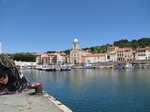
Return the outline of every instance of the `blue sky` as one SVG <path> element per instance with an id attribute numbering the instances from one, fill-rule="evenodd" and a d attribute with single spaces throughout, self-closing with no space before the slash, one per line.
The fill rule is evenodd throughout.
<path id="1" fill-rule="evenodd" d="M 63 51 L 72 48 L 72 43 L 75 37 L 78 39 L 80 48 L 83 48 L 95 46 L 99 46 L 107 44 L 113 44 L 114 41 L 118 41 L 122 39 L 127 39 L 130 41 L 134 39 L 138 40 L 139 39 L 145 37 L 150 37 L 150 0 L 0 0 L 0 40 L 2 43 L 2 52 L 5 53 L 33 52 L 40 53 L 51 51 Z"/>

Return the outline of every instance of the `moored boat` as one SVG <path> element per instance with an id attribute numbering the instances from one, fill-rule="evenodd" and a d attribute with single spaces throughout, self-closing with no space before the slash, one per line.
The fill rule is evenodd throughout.
<path id="1" fill-rule="evenodd" d="M 121 69 L 125 66 L 119 64 L 118 65 L 114 65 L 114 68 L 117 69 Z"/>
<path id="2" fill-rule="evenodd" d="M 47 71 L 51 71 L 50 66 L 51 65 L 43 65 L 42 68 L 42 70 Z"/>
<path id="3" fill-rule="evenodd" d="M 92 69 L 94 67 L 92 65 L 87 62 L 85 63 L 83 64 L 85 65 L 77 66 L 73 66 L 72 69 Z"/>
<path id="4" fill-rule="evenodd" d="M 36 65 L 35 69 L 40 70 L 42 70 L 42 65 Z"/>
<path id="5" fill-rule="evenodd" d="M 59 70 L 64 71 L 71 71 L 71 67 L 63 67 Z"/>
<path id="6" fill-rule="evenodd" d="M 93 67 L 91 66 L 76 66 L 72 67 L 72 69 L 91 69 Z"/>
<path id="7" fill-rule="evenodd" d="M 133 68 L 132 64 L 126 64 L 123 68 L 125 69 L 129 69 Z"/>
<path id="8" fill-rule="evenodd" d="M 137 69 L 141 68 L 140 65 L 134 65 L 134 68 Z"/>

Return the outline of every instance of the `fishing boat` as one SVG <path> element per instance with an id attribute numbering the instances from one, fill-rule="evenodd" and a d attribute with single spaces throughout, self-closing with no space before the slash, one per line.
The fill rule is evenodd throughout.
<path id="1" fill-rule="evenodd" d="M 141 68 L 140 65 L 134 65 L 134 68 L 137 69 Z"/>

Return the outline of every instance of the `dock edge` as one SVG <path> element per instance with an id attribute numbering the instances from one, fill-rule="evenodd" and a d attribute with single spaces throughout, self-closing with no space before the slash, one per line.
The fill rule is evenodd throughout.
<path id="1" fill-rule="evenodd" d="M 43 95 L 45 96 L 44 97 L 48 98 L 49 100 L 55 104 L 58 108 L 64 112 L 73 112 L 73 111 L 59 101 L 52 96 L 51 96 L 47 93 Z"/>

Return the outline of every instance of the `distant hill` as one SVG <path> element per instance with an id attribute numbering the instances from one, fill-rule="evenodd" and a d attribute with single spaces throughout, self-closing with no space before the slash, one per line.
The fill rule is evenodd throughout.
<path id="1" fill-rule="evenodd" d="M 133 39 L 132 41 L 128 41 L 127 39 L 123 39 L 118 41 L 114 41 L 114 43 L 112 44 L 108 44 L 100 46 L 95 46 L 86 48 L 82 48 L 83 50 L 87 50 L 92 53 L 94 54 L 99 53 L 106 53 L 107 52 L 107 48 L 109 47 L 116 46 L 120 48 L 130 47 L 134 50 L 139 47 L 140 48 L 150 47 L 150 38 L 142 38 L 138 40 Z M 68 56 L 70 54 L 70 50 L 69 49 L 64 51 L 62 52 L 65 52 Z"/>

